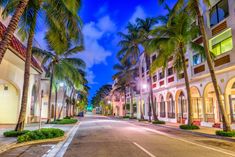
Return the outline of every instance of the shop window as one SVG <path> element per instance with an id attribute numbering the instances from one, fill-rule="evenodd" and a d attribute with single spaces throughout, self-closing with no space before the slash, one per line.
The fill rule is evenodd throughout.
<path id="1" fill-rule="evenodd" d="M 217 4 L 213 6 L 210 12 L 210 26 L 213 26 L 217 24 L 221 21 L 228 17 L 229 15 L 229 13 L 228 0 L 221 0 L 221 1 L 217 3 Z"/>
<path id="2" fill-rule="evenodd" d="M 197 54 L 193 55 L 193 65 L 197 65 L 203 62 L 204 61 L 204 57 L 200 54 Z"/>
<path id="3" fill-rule="evenodd" d="M 229 51 L 233 49 L 233 42 L 231 29 L 228 30 L 221 34 L 210 40 L 210 48 L 214 55 L 215 54 L 217 56 L 224 53 Z"/>

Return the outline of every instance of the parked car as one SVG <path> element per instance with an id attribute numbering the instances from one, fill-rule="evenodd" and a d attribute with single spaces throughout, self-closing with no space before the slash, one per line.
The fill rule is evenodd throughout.
<path id="1" fill-rule="evenodd" d="M 84 112 L 82 111 L 83 112 L 79 112 L 78 115 L 80 117 L 84 117 Z"/>

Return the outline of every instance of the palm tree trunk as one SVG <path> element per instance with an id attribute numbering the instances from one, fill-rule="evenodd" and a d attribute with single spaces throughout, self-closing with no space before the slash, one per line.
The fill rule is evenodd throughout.
<path id="1" fill-rule="evenodd" d="M 2 39 L 0 43 L 0 65 L 7 49 L 9 46 L 10 42 L 11 42 L 14 35 L 14 33 L 18 25 L 18 23 L 26 7 L 29 0 L 21 0 L 17 6 L 16 10 L 15 10 L 14 14 L 11 19 L 9 24 L 5 31 Z"/>
<path id="2" fill-rule="evenodd" d="M 26 116 L 27 105 L 28 99 L 29 90 L 30 72 L 31 63 L 32 53 L 32 48 L 35 31 L 36 25 L 37 13 L 39 12 L 35 11 L 34 14 L 34 21 L 31 26 L 30 30 L 29 35 L 27 46 L 26 58 L 25 63 L 24 80 L 23 86 L 23 90 L 21 104 L 21 108 L 17 124 L 15 130 L 17 131 L 21 131 L 25 128 L 24 127 Z M 0 46 L 0 50 L 1 52 L 1 48 Z M 0 61 L 1 63 L 1 59 Z"/>
<path id="3" fill-rule="evenodd" d="M 133 117 L 134 116 L 133 109 L 133 90 L 131 86 L 130 88 L 130 92 L 131 96 L 130 101 L 130 117 Z"/>
<path id="4" fill-rule="evenodd" d="M 51 101 L 52 91 L 52 87 L 54 76 L 54 63 L 52 63 L 52 67 L 51 71 L 50 82 L 49 92 L 48 101 L 48 113 L 47 117 L 48 115 L 47 119 L 47 123 L 50 123 L 51 121 Z"/>
<path id="5" fill-rule="evenodd" d="M 183 51 L 183 46 L 181 43 L 180 47 L 180 51 L 179 49 L 181 55 L 183 67 L 184 75 L 186 90 L 187 94 L 188 106 L 188 125 L 192 125 L 193 121 L 192 108 L 191 94 L 189 82 L 188 72 L 187 71 L 187 66 L 185 62 L 185 55 Z"/>
<path id="6" fill-rule="evenodd" d="M 199 25 L 200 30 L 202 35 L 203 41 L 203 43 L 205 51 L 207 62 L 211 77 L 215 92 L 217 100 L 219 106 L 220 112 L 222 116 L 223 128 L 224 131 L 231 131 L 231 127 L 230 125 L 228 116 L 224 106 L 222 102 L 221 95 L 221 91 L 218 85 L 217 80 L 215 73 L 213 62 L 210 53 L 208 39 L 205 28 L 204 20 L 199 8 L 199 4 L 196 0 L 194 8 L 195 7 L 198 19 Z"/>
<path id="7" fill-rule="evenodd" d="M 124 105 L 125 117 L 126 115 L 127 105 L 126 107 L 127 103 L 126 105 L 126 88 L 124 91 L 124 98 L 125 96 L 124 100 L 125 98 L 124 103 L 125 103 Z"/>
<path id="8" fill-rule="evenodd" d="M 59 113 L 58 119 L 60 119 L 62 111 L 63 111 L 64 106 L 66 102 L 65 101 L 66 93 L 66 89 L 64 92 L 63 103 L 61 109 Z"/>
<path id="9" fill-rule="evenodd" d="M 153 120 L 155 121 L 159 120 L 158 119 L 156 112 L 156 108 L 155 108 L 153 95 L 152 82 L 152 78 L 150 70 L 149 73 L 149 93 L 150 101 L 149 101 L 151 108 L 152 106 Z M 151 66 L 150 65 L 150 58 L 146 53 L 146 59 L 147 65 Z"/>
<path id="10" fill-rule="evenodd" d="M 54 121 L 56 121 L 57 115 L 57 106 L 58 106 L 57 102 L 58 98 L 57 100 L 58 94 L 57 86 L 56 84 L 55 91 L 55 103 L 54 116 Z"/>
<path id="11" fill-rule="evenodd" d="M 72 101 L 72 97 L 74 89 L 74 88 L 73 86 L 70 94 L 70 98 L 69 109 L 69 117 L 71 117 L 71 109 Z"/>

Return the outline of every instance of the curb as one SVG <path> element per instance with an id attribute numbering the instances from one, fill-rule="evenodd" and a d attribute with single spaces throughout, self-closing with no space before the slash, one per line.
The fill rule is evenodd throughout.
<path id="1" fill-rule="evenodd" d="M 55 142 L 59 142 L 64 141 L 68 137 L 70 130 L 74 128 L 74 126 L 75 126 L 81 122 L 77 122 L 67 133 L 66 132 L 64 136 L 50 139 L 37 140 L 33 141 L 26 142 L 20 143 L 14 142 L 9 144 L 3 145 L 5 146 L 0 147 L 0 154 L 1 154 L 11 149 L 12 149 L 25 146 L 37 144 L 48 143 Z"/>

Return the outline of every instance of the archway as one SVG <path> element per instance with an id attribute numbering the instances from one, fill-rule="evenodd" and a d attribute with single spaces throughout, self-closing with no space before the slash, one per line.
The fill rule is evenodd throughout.
<path id="1" fill-rule="evenodd" d="M 3 80 L 0 79 L 0 123 L 3 124 L 15 124 L 17 123 L 19 104 L 19 92 L 10 82 Z"/>
<path id="2" fill-rule="evenodd" d="M 168 111 L 167 115 L 168 113 L 168 118 L 175 118 L 175 102 L 172 94 L 170 93 L 168 93 L 167 96 L 166 100 L 167 102 L 167 113 Z"/>
<path id="3" fill-rule="evenodd" d="M 229 111 L 227 110 L 230 115 L 231 122 L 235 123 L 235 78 L 231 78 L 233 79 L 229 80 L 226 86 L 225 91 L 226 101 L 227 107 L 229 110 Z"/>
<path id="4" fill-rule="evenodd" d="M 211 123 L 219 122 L 220 120 L 220 115 L 218 106 L 215 91 L 214 93 L 214 88 L 212 83 L 210 83 L 206 85 L 204 91 L 203 96 L 204 94 L 204 105 L 205 103 L 204 107 L 205 115 L 204 113 L 205 119 L 205 121 L 208 122 L 213 122 Z M 223 101 L 223 98 L 222 99 Z"/>
<path id="5" fill-rule="evenodd" d="M 160 106 L 159 104 L 160 108 L 160 117 L 165 118 L 166 116 L 166 108 L 163 95 L 160 95 L 159 98 L 159 102 Z"/>
<path id="6" fill-rule="evenodd" d="M 193 115 L 193 120 L 196 121 L 202 121 L 203 119 L 203 100 L 197 87 L 194 86 L 190 88 L 191 94 L 192 103 L 193 111 L 192 109 Z"/>
<path id="7" fill-rule="evenodd" d="M 178 90 L 180 91 L 177 91 L 176 96 L 176 100 L 178 108 L 177 121 L 179 123 L 185 123 L 185 121 L 187 118 L 187 101 L 185 95 L 182 90 Z"/>

